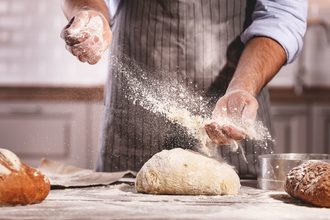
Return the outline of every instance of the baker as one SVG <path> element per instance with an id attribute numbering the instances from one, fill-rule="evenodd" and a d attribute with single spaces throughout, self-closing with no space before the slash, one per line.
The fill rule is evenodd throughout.
<path id="1" fill-rule="evenodd" d="M 213 100 L 213 119 L 222 116 L 233 117 L 248 121 L 259 119 L 271 130 L 271 126 L 267 84 L 271 80 L 284 64 L 292 62 L 297 56 L 303 45 L 303 38 L 306 28 L 307 0 L 156 0 L 115 0 L 107 2 L 100 0 L 63 0 L 62 8 L 69 22 L 62 32 L 68 50 L 82 62 L 97 63 L 110 44 L 110 53 L 116 57 L 125 56 L 147 67 L 165 70 L 159 78 L 165 77 L 165 72 L 175 73 L 176 77 L 182 81 L 184 86 L 192 82 L 201 93 Z M 189 146 L 185 133 L 179 125 L 174 125 L 161 116 L 152 113 L 133 103 L 125 95 L 122 77 L 115 77 L 117 71 L 110 67 L 105 92 L 105 108 L 102 132 L 100 156 L 97 167 L 98 171 L 138 170 L 153 155 L 163 149 Z M 231 152 L 226 146 L 227 142 L 234 138 L 235 134 L 224 130 L 215 124 L 206 127 L 209 138 L 219 145 L 218 153 L 238 170 L 240 176 L 244 178 L 255 178 L 257 173 L 257 155 L 273 152 L 273 142 L 269 142 L 267 147 L 260 147 L 257 142 L 246 138 L 241 141 L 248 163 L 244 162 L 241 154 Z"/>

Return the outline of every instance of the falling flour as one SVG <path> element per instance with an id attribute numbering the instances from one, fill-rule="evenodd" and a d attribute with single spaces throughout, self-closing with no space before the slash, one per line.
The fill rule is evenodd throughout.
<path id="1" fill-rule="evenodd" d="M 204 125 L 211 122 L 211 114 L 212 110 L 209 106 L 209 100 L 201 95 L 195 87 L 194 83 L 190 82 L 185 86 L 187 81 L 181 81 L 174 77 L 163 77 L 171 74 L 158 70 L 149 71 L 143 68 L 127 57 L 111 57 L 112 62 L 111 64 L 116 73 L 116 77 L 121 77 L 126 84 L 125 93 L 126 91 L 126 98 L 130 99 L 134 104 L 142 106 L 145 109 L 155 114 L 159 114 L 167 118 L 170 122 L 178 124 L 183 127 L 193 137 L 200 143 L 196 148 L 202 153 L 215 158 L 220 159 L 217 150 L 217 145 L 210 140 L 204 128 Z M 252 123 L 248 123 L 230 118 L 222 118 L 216 121 L 219 125 L 231 125 L 245 132 L 249 138 L 256 140 L 262 144 L 267 148 L 267 140 L 272 140 L 267 128 L 263 125 L 261 121 L 256 121 Z M 233 152 L 239 150 L 247 163 L 243 149 L 239 143 L 233 141 L 230 147 Z"/>

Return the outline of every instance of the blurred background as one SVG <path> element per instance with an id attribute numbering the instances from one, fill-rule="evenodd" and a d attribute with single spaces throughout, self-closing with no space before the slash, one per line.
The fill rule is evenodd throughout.
<path id="1" fill-rule="evenodd" d="M 98 139 L 103 107 L 103 87 L 107 74 L 107 56 L 98 64 L 94 66 L 80 63 L 65 50 L 63 41 L 59 36 L 61 30 L 67 22 L 61 11 L 59 0 L 0 0 L 0 146 L 11 150 L 18 154 L 23 160 L 32 165 L 37 166 L 41 158 L 44 157 L 83 167 L 93 168 L 95 163 L 98 150 Z M 330 153 L 330 0 L 310 0 L 308 26 L 304 48 L 299 58 L 292 64 L 285 66 L 277 76 L 270 82 L 273 121 L 276 137 L 276 152 L 313 153 Z"/>

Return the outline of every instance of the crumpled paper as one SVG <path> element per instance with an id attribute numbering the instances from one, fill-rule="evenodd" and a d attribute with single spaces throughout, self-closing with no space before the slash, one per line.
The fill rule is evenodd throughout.
<path id="1" fill-rule="evenodd" d="M 88 187 L 97 186 L 102 186 L 117 183 L 123 183 L 121 182 L 130 183 L 134 183 L 134 178 L 137 173 L 129 170 L 120 172 L 97 172 L 93 170 L 85 169 L 69 165 L 64 164 L 59 162 L 47 159 L 42 159 L 40 167 L 38 169 L 42 172 L 49 178 L 51 185 L 51 189 L 74 188 Z"/>

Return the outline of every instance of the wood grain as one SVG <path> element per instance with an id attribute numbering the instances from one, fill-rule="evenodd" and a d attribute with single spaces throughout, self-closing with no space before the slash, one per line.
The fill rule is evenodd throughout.
<path id="1" fill-rule="evenodd" d="M 89 101 L 102 102 L 104 94 L 104 90 L 103 86 L 87 87 L 73 87 L 48 86 L 0 86 L 0 100 L 22 100 L 31 101 L 35 100 L 58 101 Z M 273 103 L 320 103 L 330 103 L 330 87 L 308 87 L 304 88 L 304 92 L 300 95 L 295 93 L 294 89 L 290 87 L 273 87 L 269 89 L 270 93 L 270 98 Z"/>
<path id="2" fill-rule="evenodd" d="M 37 101 L 41 100 L 50 101 L 95 101 L 95 102 L 103 100 L 103 86 L 95 87 L 63 87 L 41 86 L 31 86 L 5 87 L 1 86 L 0 89 L 0 100 L 10 100 L 10 101 L 14 100 Z"/>

